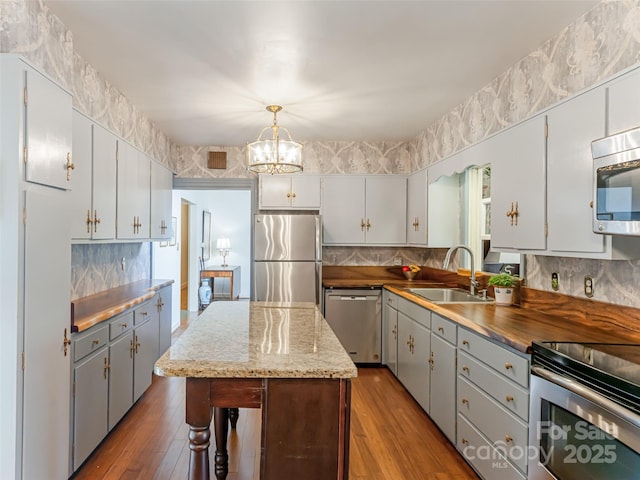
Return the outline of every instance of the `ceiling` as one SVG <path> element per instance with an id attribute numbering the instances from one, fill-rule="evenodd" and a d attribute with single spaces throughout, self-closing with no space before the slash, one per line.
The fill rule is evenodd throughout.
<path id="1" fill-rule="evenodd" d="M 289 129 L 294 140 L 398 140 L 411 139 L 599 2 L 574 0 L 430 1 L 270 1 L 160 0 L 45 0 L 51 9 L 73 33 L 74 50 L 100 72 L 171 139 L 181 145 L 242 145 L 257 138 L 260 129 L 271 124 L 273 116 L 264 109 L 270 103 L 284 106 L 277 123 Z"/>

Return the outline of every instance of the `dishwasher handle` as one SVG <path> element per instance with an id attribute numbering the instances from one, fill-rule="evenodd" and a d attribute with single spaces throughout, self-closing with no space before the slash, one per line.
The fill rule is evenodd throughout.
<path id="1" fill-rule="evenodd" d="M 361 301 L 365 301 L 369 298 L 366 296 L 340 296 L 340 300 L 343 301 L 354 301 L 352 300 Z"/>

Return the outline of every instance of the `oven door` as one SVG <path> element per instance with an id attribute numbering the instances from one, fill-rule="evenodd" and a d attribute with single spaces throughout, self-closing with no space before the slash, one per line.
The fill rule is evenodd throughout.
<path id="1" fill-rule="evenodd" d="M 637 479 L 640 471 L 640 416 L 572 379 L 557 374 L 538 366 L 533 366 L 531 379 L 529 476 L 529 480 L 571 480 L 575 479 L 588 480 L 614 479 L 619 480 Z"/>

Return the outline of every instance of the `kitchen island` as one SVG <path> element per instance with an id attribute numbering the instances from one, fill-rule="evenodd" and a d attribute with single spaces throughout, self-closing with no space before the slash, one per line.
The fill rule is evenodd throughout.
<path id="1" fill-rule="evenodd" d="M 214 302 L 191 324 L 174 345 L 157 361 L 154 370 L 157 375 L 186 377 L 186 421 L 189 425 L 190 460 L 189 479 L 208 479 L 210 427 L 213 411 L 216 447 L 215 456 L 215 475 L 218 480 L 226 478 L 228 470 L 227 439 L 229 410 L 236 408 L 262 408 L 262 420 L 260 478 L 264 480 L 288 478 L 323 479 L 342 479 L 348 476 L 349 419 L 350 415 L 350 379 L 357 375 L 357 369 L 314 303 L 232 302 Z"/>

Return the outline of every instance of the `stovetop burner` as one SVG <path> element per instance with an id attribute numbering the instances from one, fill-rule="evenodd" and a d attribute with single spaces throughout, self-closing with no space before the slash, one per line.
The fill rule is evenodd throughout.
<path id="1" fill-rule="evenodd" d="M 533 347 L 532 364 L 542 366 L 556 373 L 568 376 L 586 385 L 620 404 L 640 413 L 640 344 L 575 343 L 571 342 L 534 342 Z"/>

